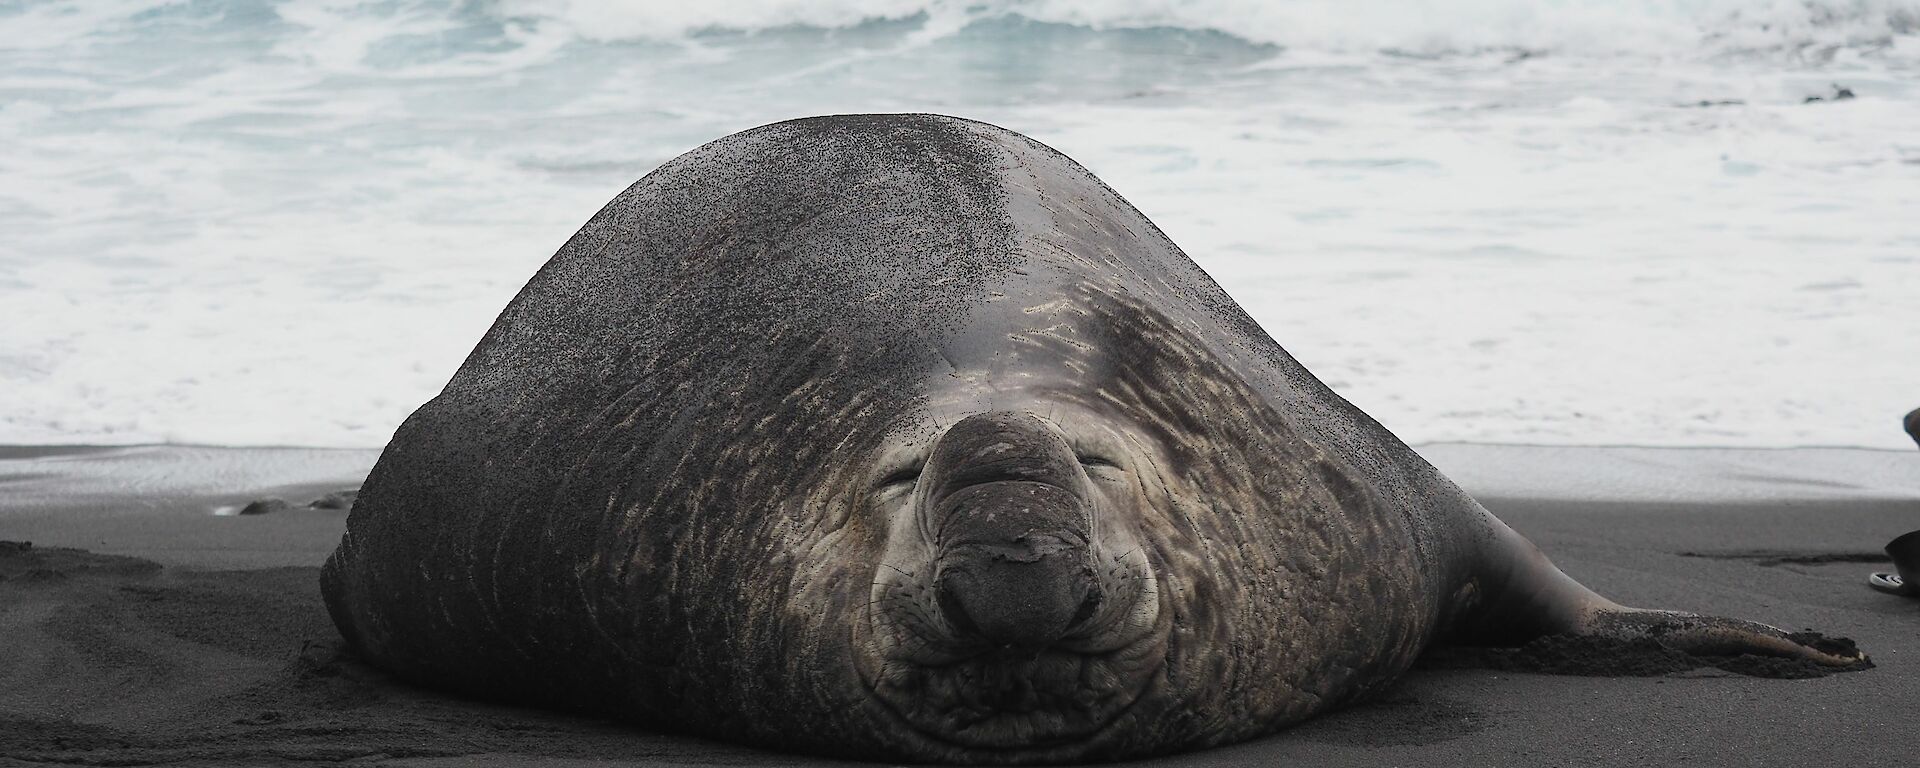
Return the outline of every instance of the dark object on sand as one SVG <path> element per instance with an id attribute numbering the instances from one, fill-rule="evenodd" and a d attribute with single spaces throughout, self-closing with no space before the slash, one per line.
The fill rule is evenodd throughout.
<path id="1" fill-rule="evenodd" d="M 1880 591 L 1911 597 L 1920 597 L 1920 529 L 1897 537 L 1885 546 L 1886 552 L 1892 559 L 1897 573 L 1874 572 L 1869 576 L 1869 584 Z"/>
<path id="2" fill-rule="evenodd" d="M 36 584 L 46 584 L 99 577 L 145 576 L 158 572 L 159 566 L 152 562 L 132 557 L 97 555 L 81 550 L 59 547 L 35 546 L 29 541 L 0 541 L 0 582 Z M 0 755 L 0 761 L 5 761 L 5 755 Z"/>
<path id="3" fill-rule="evenodd" d="M 1905 430 L 1910 437 L 1915 440 L 1916 444 L 1920 446 L 1920 409 L 1916 409 L 1910 412 L 1904 417 L 1903 424 Z"/>
<path id="4" fill-rule="evenodd" d="M 331 492 L 311 502 L 307 506 L 313 509 L 344 510 L 350 509 L 358 493 L 358 488 Z"/>
<path id="5" fill-rule="evenodd" d="M 281 498 L 267 498 L 253 501 L 241 508 L 237 514 L 244 516 L 271 514 L 286 512 L 294 508 L 291 504 Z"/>
<path id="6" fill-rule="evenodd" d="M 1747 621 L 1622 607 L 1578 584 L 1385 429 L 1313 378 L 1147 219 L 1081 166 L 1033 140 L 987 124 L 930 115 L 865 115 L 789 121 L 726 137 L 666 163 L 601 209 L 525 286 L 441 393 L 406 420 L 367 479 L 321 582 L 331 616 L 360 657 L 407 680 L 488 698 L 588 712 L 760 746 L 891 761 L 988 763 L 1105 761 L 1224 744 L 1271 732 L 1386 688 L 1435 642 L 1522 643 L 1548 633 L 1631 641 L 1711 655 L 1747 652 L 1857 669 L 1861 654 Z"/>
<path id="7" fill-rule="evenodd" d="M 1847 100 L 1856 98 L 1855 94 L 1848 88 L 1837 84 L 1831 84 L 1835 92 L 1829 97 L 1813 96 L 1809 96 L 1804 99 L 1803 103 L 1811 103 L 1829 100 L 1838 101 L 1843 100 Z"/>

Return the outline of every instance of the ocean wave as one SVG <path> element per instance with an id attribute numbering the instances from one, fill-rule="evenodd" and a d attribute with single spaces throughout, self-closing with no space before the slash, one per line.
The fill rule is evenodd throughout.
<path id="1" fill-rule="evenodd" d="M 1773 53 L 1820 58 L 1840 49 L 1889 48 L 1920 33 L 1920 0 L 1474 0 L 1442 4 L 1424 0 L 1281 0 L 786 0 L 693 4 L 599 0 L 505 0 L 486 9 L 507 23 L 562 28 L 581 39 L 679 41 L 707 35 L 789 28 L 844 29 L 885 22 L 914 22 L 923 40 L 946 36 L 980 22 L 1009 17 L 1098 29 L 1169 28 L 1227 33 L 1253 42 L 1292 48 L 1433 55 L 1503 49 L 1579 54 L 1723 55 L 1741 53 Z"/>
<path id="2" fill-rule="evenodd" d="M 826 33 L 863 29 L 895 34 L 909 44 L 945 39 L 977 25 L 1011 18 L 1099 30 L 1168 29 L 1225 33 L 1249 42 L 1292 49 L 1430 56 L 1499 50 L 1572 55 L 1646 55 L 1662 57 L 1773 56 L 1823 63 L 1843 51 L 1860 51 L 1920 62 L 1920 0 L 1472 0 L 1443 4 L 1422 0 L 1174 0 L 746 0 L 702 3 L 602 0 L 101 0 L 87 3 L 35 2 L 0 8 L 1 50 L 46 50 L 146 38 L 201 39 L 224 28 L 236 34 L 264 32 L 279 55 L 341 69 L 439 58 L 460 61 L 509 59 L 514 66 L 545 57 L 569 43 L 668 43 L 696 48 L 724 38 L 778 31 Z"/>
<path id="3" fill-rule="evenodd" d="M 0 284 L 0 443 L 151 442 L 376 446 L 452 372 L 522 282 L 607 199 L 653 167 L 705 141 L 775 119 L 846 112 L 936 111 L 988 120 L 1060 147 L 1126 193 L 1317 375 L 1409 440 L 1911 447 L 1894 418 L 1910 409 L 1920 365 L 1888 328 L 1920 326 L 1912 202 L 1920 87 L 1915 1 L 1802 2 L 1461 0 L 1440 11 L 1412 2 L 1235 2 L 839 0 L 679 5 L 545 0 L 0 0 Z"/>

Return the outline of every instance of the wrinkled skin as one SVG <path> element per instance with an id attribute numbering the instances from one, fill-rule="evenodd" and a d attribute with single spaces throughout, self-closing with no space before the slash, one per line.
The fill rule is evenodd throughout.
<path id="1" fill-rule="evenodd" d="M 1760 624 L 1622 608 L 1579 586 L 1386 431 L 1304 371 L 1144 217 L 1074 162 L 1020 135 L 978 123 L 920 114 L 794 120 L 730 136 L 682 156 L 634 185 L 597 214 L 513 300 L 444 391 L 402 425 L 363 488 L 322 585 L 337 625 L 366 660 L 421 684 L 497 699 L 613 714 L 639 723 L 780 748 L 886 760 L 1022 763 L 1122 758 L 1221 744 L 1268 733 L 1386 686 L 1436 639 L 1522 640 L 1548 632 L 1659 636 L 1676 647 L 1820 656 Z"/>
<path id="2" fill-rule="evenodd" d="M 1148 321 L 1145 309 L 1090 297 L 1032 313 L 1023 308 L 1002 357 L 1014 376 L 956 359 L 956 369 L 981 371 L 942 384 L 913 430 L 892 434 L 893 460 L 884 461 L 868 514 L 890 523 L 868 621 L 856 623 L 856 659 L 868 688 L 914 732 L 948 749 L 973 747 L 1001 757 L 1008 745 L 1033 745 L 1048 759 L 1131 754 L 1183 743 L 1229 741 L 1270 729 L 1384 683 L 1410 662 L 1436 621 L 1434 602 L 1420 599 L 1421 578 L 1405 524 L 1373 508 L 1344 470 L 1290 433 L 1283 421 L 1174 328 Z M 983 560 L 1032 559 L 1030 541 L 1008 546 L 1023 533 L 1068 551 L 1053 558 L 1084 561 L 1097 597 L 1084 619 L 1033 638 L 955 625 L 987 611 L 938 599 Z M 1072 618 L 1089 600 L 1045 600 L 1045 585 L 1072 579 L 1014 577 L 986 593 L 1032 598 L 1010 604 L 1060 602 L 1053 614 Z M 984 442 L 1016 456 L 998 466 L 953 446 L 967 442 L 981 420 L 1013 422 Z M 1083 511 L 1084 525 L 1062 522 L 1020 488 L 1068 488 L 1065 506 Z M 1057 447 L 1060 459 L 1018 449 L 1021 436 Z M 992 557 L 965 551 L 969 538 L 1000 545 Z M 1006 531 L 952 509 L 986 508 Z M 1024 614 L 1015 626 L 1045 627 L 1048 621 Z M 1342 612 L 1351 605 L 1382 605 L 1376 613 Z M 1021 473 L 1041 478 L 997 481 Z"/>

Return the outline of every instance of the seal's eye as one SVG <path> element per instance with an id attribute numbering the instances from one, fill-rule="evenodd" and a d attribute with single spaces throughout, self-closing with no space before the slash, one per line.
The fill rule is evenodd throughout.
<path id="1" fill-rule="evenodd" d="M 884 494 L 913 490 L 922 472 L 924 466 L 924 462 L 915 462 L 898 468 L 883 475 L 874 485 L 875 493 Z"/>
<path id="2" fill-rule="evenodd" d="M 1117 436 L 1103 430 L 1072 435 L 1070 439 L 1071 446 L 1077 460 L 1089 476 L 1098 479 L 1116 479 L 1128 472 L 1122 458 L 1126 454 L 1122 449 L 1123 444 Z"/>

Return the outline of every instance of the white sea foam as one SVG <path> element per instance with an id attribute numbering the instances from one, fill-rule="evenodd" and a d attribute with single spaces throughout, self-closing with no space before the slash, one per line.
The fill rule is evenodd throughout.
<path id="1" fill-rule="evenodd" d="M 1885 44 L 1920 27 L 1920 5 L 1908 0 L 1590 0 L 1583 2 L 1544 2 L 1540 0 L 1467 0 L 1440 4 L 1426 0 L 1183 0 L 766 0 L 728 3 L 624 2 L 617 0 L 509 0 L 493 7 L 495 16 L 533 26 L 549 25 L 586 40 L 675 40 L 705 32 L 762 30 L 790 26 L 842 28 L 883 20 L 925 20 L 932 29 L 951 33 L 976 20 L 1016 15 L 1035 20 L 1106 29 L 1174 28 L 1223 32 L 1254 41 L 1293 47 L 1371 52 L 1383 50 L 1430 54 L 1499 48 L 1594 54 L 1625 52 L 1682 56 L 1739 51 L 1787 51 Z"/>
<path id="2" fill-rule="evenodd" d="M 1815 444 L 1901 448 L 1897 416 L 1920 403 L 1920 301 L 1920 36 L 1920 0 L 1421 3 L 843 0 L 686 4 L 567 1 L 131 1 L 0 5 L 0 306 L 0 442 L 145 442 L 379 446 L 408 412 L 438 389 L 520 283 L 603 202 L 660 162 L 719 135 L 791 116 L 852 111 L 937 111 L 984 119 L 1033 135 L 1084 162 L 1158 222 L 1313 371 L 1409 440 L 1764 446 Z M 1860 98 L 1805 103 L 1841 83 Z"/>

